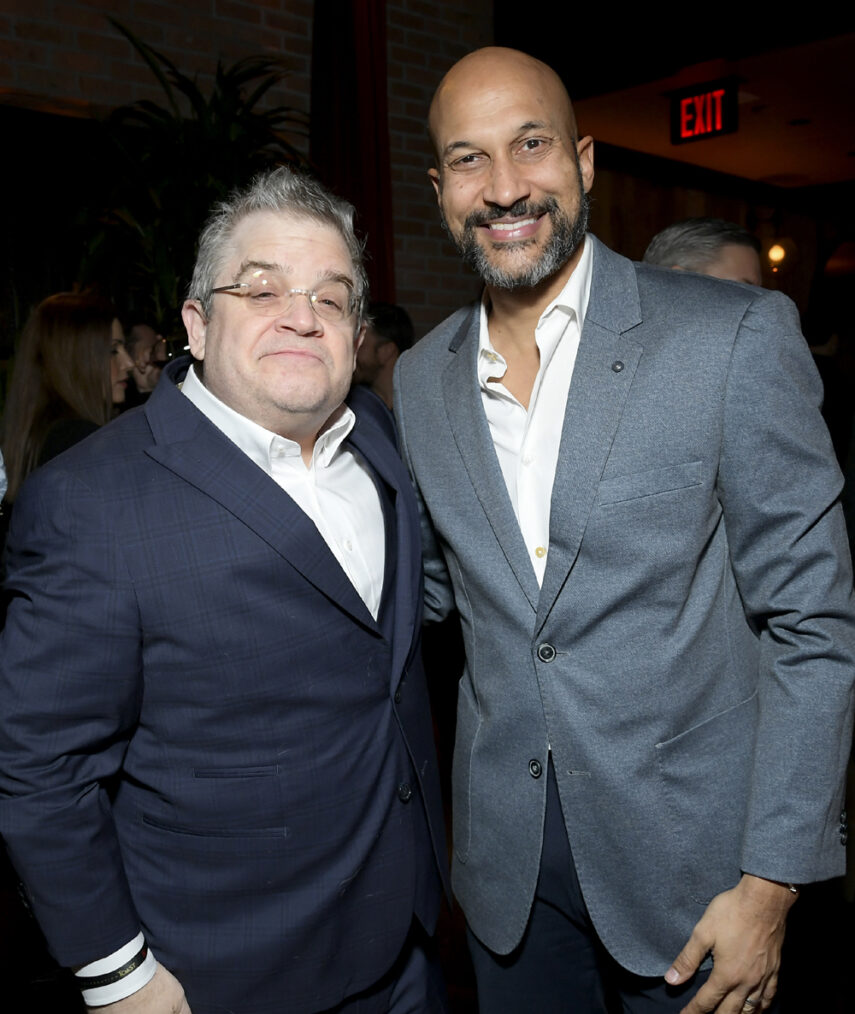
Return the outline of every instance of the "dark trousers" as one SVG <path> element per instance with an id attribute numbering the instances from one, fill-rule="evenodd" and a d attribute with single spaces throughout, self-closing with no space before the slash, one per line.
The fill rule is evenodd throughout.
<path id="1" fill-rule="evenodd" d="M 662 977 L 644 978 L 625 971 L 611 958 L 597 936 L 584 903 L 564 825 L 551 759 L 548 768 L 547 802 L 541 868 L 532 911 L 523 940 L 511 954 L 502 957 L 488 950 L 468 931 L 469 944 L 475 970 L 480 1014 L 610 1014 L 668 1014 L 681 1011 L 704 983 L 709 973 L 703 971 L 682 987 L 669 987 Z"/>
<path id="2" fill-rule="evenodd" d="M 324 1014 L 447 1014 L 448 1006 L 446 990 L 434 942 L 414 918 L 412 928 L 400 955 L 392 967 L 380 981 L 357 995 L 350 997 Z"/>

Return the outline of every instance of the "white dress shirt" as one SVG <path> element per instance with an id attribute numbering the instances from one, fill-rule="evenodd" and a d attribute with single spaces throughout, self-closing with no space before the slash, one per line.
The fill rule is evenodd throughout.
<path id="1" fill-rule="evenodd" d="M 589 298 L 592 272 L 592 245 L 586 242 L 579 261 L 570 278 L 558 296 L 546 307 L 537 324 L 535 338 L 540 354 L 540 366 L 534 382 L 527 410 L 500 381 L 507 371 L 506 360 L 493 348 L 489 335 L 489 321 L 486 304 L 482 300 L 478 360 L 478 375 L 483 405 L 499 462 L 513 508 L 539 584 L 543 581 L 549 549 L 550 505 L 566 403 Z"/>
<path id="2" fill-rule="evenodd" d="M 336 420 L 317 437 L 309 467 L 304 463 L 298 443 L 269 431 L 233 410 L 203 386 L 191 365 L 182 386 L 182 393 L 216 426 L 287 493 L 312 521 L 375 619 L 379 613 L 385 566 L 385 527 L 379 495 L 371 472 L 356 451 L 344 442 L 355 422 L 354 412 L 346 405 Z"/>
<path id="3" fill-rule="evenodd" d="M 300 444 L 271 432 L 233 410 L 204 387 L 191 366 L 181 387 L 182 393 L 229 439 L 278 484 L 310 518 L 374 618 L 378 617 L 382 594 L 385 565 L 385 526 L 381 502 L 372 474 L 357 452 L 343 442 L 355 424 L 355 414 L 346 405 L 336 420 L 317 437 L 310 465 L 303 463 Z M 109 986 L 84 991 L 84 1000 L 90 1005 L 103 1005 L 127 997 L 147 984 L 156 971 L 156 961 L 149 951 L 144 964 Z M 108 956 L 77 970 L 76 975 L 89 977 L 113 972 L 119 969 L 144 946 L 143 933 Z"/>

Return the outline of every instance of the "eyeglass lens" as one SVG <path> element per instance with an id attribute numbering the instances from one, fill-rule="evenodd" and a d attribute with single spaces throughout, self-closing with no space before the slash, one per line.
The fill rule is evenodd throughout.
<path id="1" fill-rule="evenodd" d="M 331 280 L 323 283 L 314 290 L 290 288 L 283 277 L 271 272 L 257 272 L 247 281 L 234 290 L 245 297 L 248 307 L 254 312 L 268 317 L 289 311 L 298 295 L 302 295 L 309 299 L 315 313 L 321 318 L 336 322 L 346 319 L 351 311 L 351 290 L 343 281 Z"/>

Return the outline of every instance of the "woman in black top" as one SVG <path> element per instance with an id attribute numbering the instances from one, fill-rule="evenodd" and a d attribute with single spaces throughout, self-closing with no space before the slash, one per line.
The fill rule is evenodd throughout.
<path id="1" fill-rule="evenodd" d="M 32 470 L 93 432 L 113 417 L 115 406 L 124 401 L 128 375 L 133 364 L 125 349 L 122 330 L 112 305 L 88 293 L 60 293 L 47 298 L 34 309 L 23 331 L 10 382 L 4 418 L 2 448 L 8 480 L 7 502 L 12 504 L 23 480 Z"/>

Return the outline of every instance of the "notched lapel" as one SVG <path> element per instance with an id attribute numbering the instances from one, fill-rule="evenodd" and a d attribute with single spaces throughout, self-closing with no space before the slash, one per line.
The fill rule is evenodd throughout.
<path id="1" fill-rule="evenodd" d="M 597 490 L 643 349 L 629 333 L 642 321 L 634 267 L 631 262 L 614 253 L 591 237 L 594 242 L 594 262 L 590 301 L 582 333 L 566 407 L 550 509 L 550 550 L 538 605 L 536 631 L 541 630 L 576 560 Z"/>
<path id="2" fill-rule="evenodd" d="M 238 521 L 252 530 L 324 595 L 352 615 L 355 620 L 376 631 L 377 624 L 312 521 L 281 488 L 178 392 L 173 385 L 171 391 L 164 392 L 158 400 L 145 407 L 157 443 L 146 450 L 150 457 L 218 503 Z"/>
<path id="3" fill-rule="evenodd" d="M 422 591 L 422 578 L 420 525 L 415 497 L 408 475 L 396 449 L 374 420 L 361 418 L 357 412 L 357 422 L 348 439 L 375 472 L 375 481 L 384 483 L 392 501 L 395 515 L 395 558 L 393 562 L 394 580 L 393 594 L 395 619 L 392 643 L 393 653 L 391 672 L 394 681 L 407 663 L 420 622 Z"/>
<path id="4" fill-rule="evenodd" d="M 483 408 L 477 374 L 477 361 L 480 319 L 477 305 L 468 322 L 454 338 L 450 348 L 455 354 L 444 370 L 442 387 L 448 419 L 455 442 L 484 513 L 519 584 L 535 610 L 538 602 L 538 585 L 505 484 Z"/>

